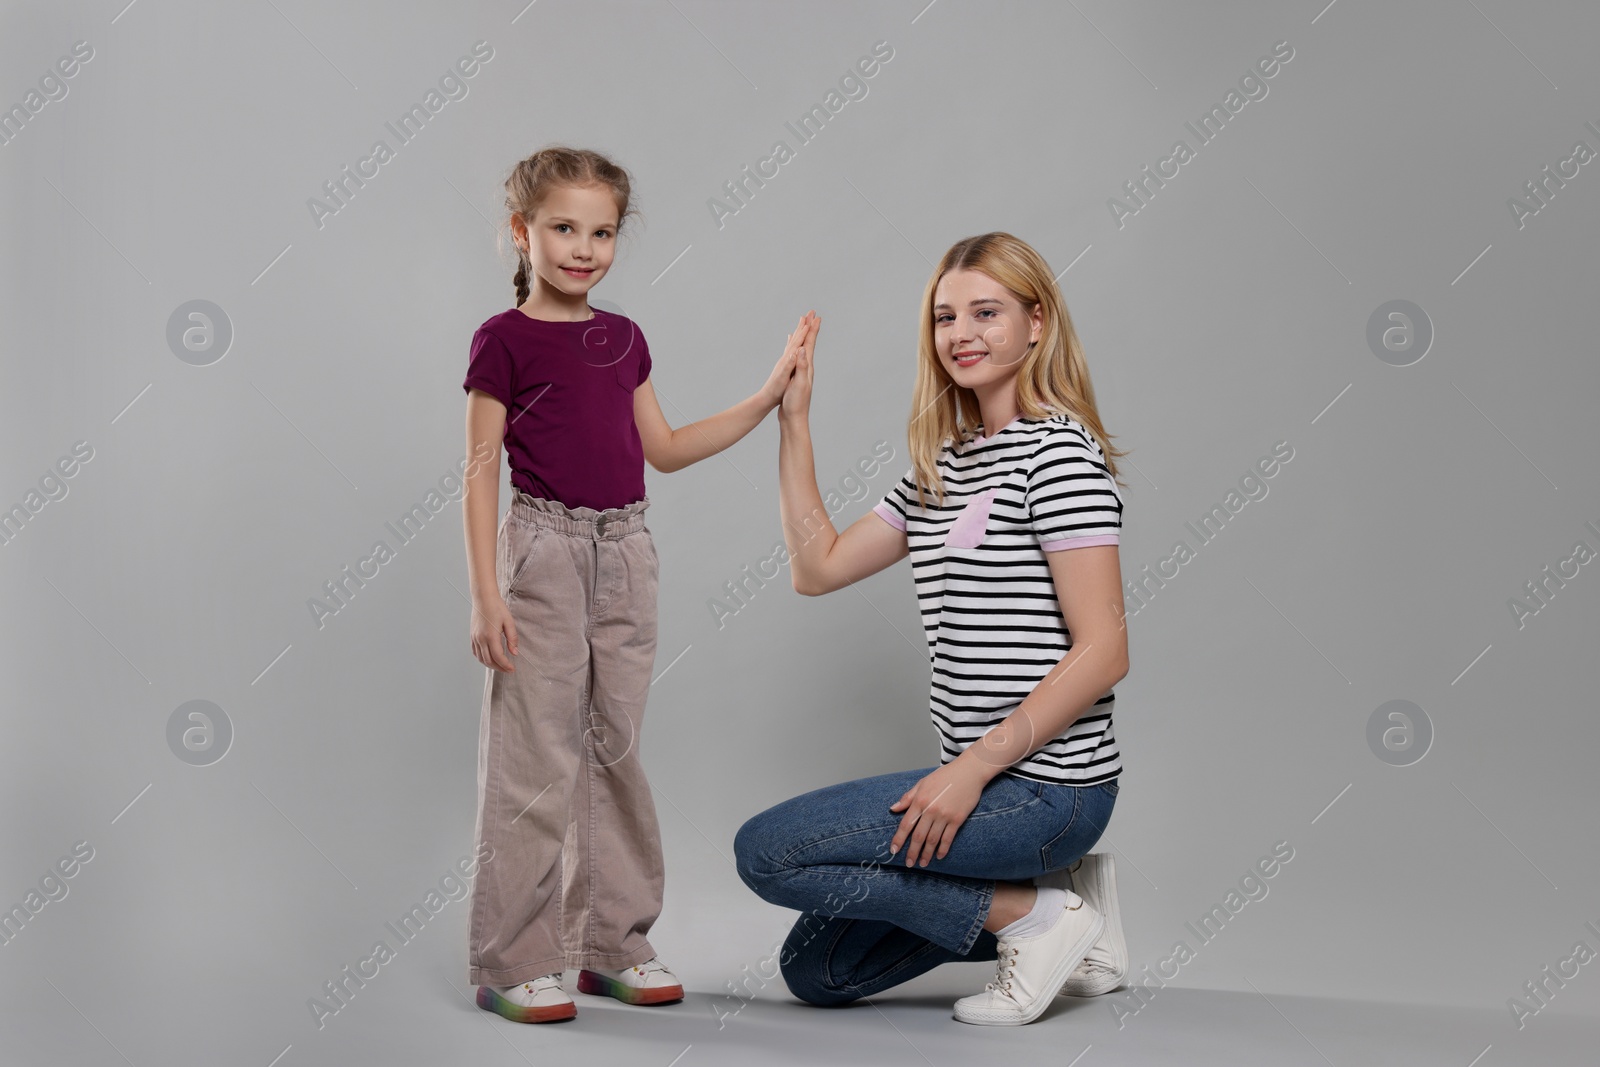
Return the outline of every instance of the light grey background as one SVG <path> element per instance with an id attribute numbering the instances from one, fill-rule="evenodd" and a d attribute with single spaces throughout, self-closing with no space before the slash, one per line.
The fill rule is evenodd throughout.
<path id="1" fill-rule="evenodd" d="M 844 3 L 228 4 L 7 4 L 0 100 L 9 109 L 80 39 L 94 55 L 0 152 L 5 258 L 0 507 L 17 505 L 80 440 L 94 455 L 0 552 L 5 687 L 0 901 L 9 909 L 79 840 L 95 855 L 0 953 L 8 1063 L 535 1062 L 591 1054 L 643 1062 L 967 1061 L 1007 1043 L 1051 1064 L 1154 1061 L 1387 1062 L 1442 1063 L 1592 1062 L 1600 977 L 1590 963 L 1519 1031 L 1506 1002 L 1581 941 L 1600 951 L 1600 864 L 1594 845 L 1599 568 L 1588 564 L 1520 628 L 1507 601 L 1583 542 L 1600 551 L 1594 312 L 1599 164 L 1589 163 L 1520 227 L 1507 202 L 1582 141 L 1600 150 L 1594 4 L 1443 3 Z M 465 973 L 466 902 L 451 903 L 320 1031 L 305 1004 L 472 849 L 476 732 L 485 669 L 470 656 L 461 510 L 454 499 L 321 628 L 306 605 L 463 459 L 463 376 L 474 327 L 514 303 L 500 184 L 513 162 L 551 141 L 595 147 L 631 170 L 644 219 L 593 296 L 637 319 L 653 347 L 655 389 L 674 425 L 713 414 L 758 389 L 803 311 L 823 314 L 812 424 L 824 490 L 885 439 L 896 454 L 834 518 L 853 522 L 903 474 L 919 297 L 934 261 L 957 238 L 999 228 L 1032 242 L 1056 272 L 1088 355 L 1103 420 L 1129 455 L 1122 568 L 1138 578 L 1280 440 L 1294 458 L 1135 615 L 1117 725 L 1127 771 L 1111 829 L 1134 968 L 1156 964 L 1276 841 L 1295 858 L 1131 1020 L 1088 1000 L 998 1036 L 952 1022 L 949 1001 L 982 985 L 985 965 L 955 966 L 844 1013 L 804 1010 L 775 982 L 734 1018 L 727 984 L 767 956 L 793 916 L 751 896 L 727 860 L 741 820 L 806 788 L 937 760 L 926 704 L 928 667 L 905 564 L 822 600 L 797 597 L 780 574 L 719 628 L 710 601 L 779 542 L 774 421 L 693 469 L 646 478 L 662 565 L 660 646 L 643 750 L 657 794 L 669 869 L 666 908 L 652 938 L 693 992 L 684 1006 L 651 1012 L 585 1000 L 577 1024 L 518 1028 L 472 1008 Z M 306 205 L 481 39 L 494 58 L 320 228 Z M 1119 226 L 1107 206 L 1283 40 L 1294 58 L 1135 215 Z M 196 768 L 168 749 L 168 718 L 190 699 L 220 705 L 235 734 L 223 760 Z M 206 367 L 179 360 L 166 339 L 173 310 L 200 298 L 220 306 L 235 332 L 226 356 Z M 1368 718 L 1396 698 L 1421 706 L 1435 735 L 1422 761 L 1393 767 L 1368 748 Z M 1421 306 L 1435 334 L 1425 358 L 1398 368 L 1367 346 L 1368 317 L 1397 298 Z M 881 40 L 894 55 L 810 144 L 786 130 Z M 796 157 L 720 227 L 707 202 L 781 138 Z"/>

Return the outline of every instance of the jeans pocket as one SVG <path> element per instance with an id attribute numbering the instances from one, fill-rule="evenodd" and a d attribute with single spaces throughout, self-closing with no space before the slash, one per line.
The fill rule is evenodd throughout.
<path id="1" fill-rule="evenodd" d="M 1086 849 L 1077 848 L 1074 833 L 1079 823 L 1078 817 L 1083 805 L 1083 789 L 1071 786 L 1073 794 L 1072 812 L 1064 827 L 1040 848 L 1041 861 L 1045 870 L 1050 871 L 1068 866 L 1082 855 Z"/>
<path id="2" fill-rule="evenodd" d="M 1114 811 L 1119 785 L 1118 778 L 1097 785 L 1072 787 L 1074 798 L 1071 817 L 1066 827 L 1041 848 L 1041 858 L 1047 871 L 1069 865 L 1082 855 L 1092 850 L 1103 835 Z"/>

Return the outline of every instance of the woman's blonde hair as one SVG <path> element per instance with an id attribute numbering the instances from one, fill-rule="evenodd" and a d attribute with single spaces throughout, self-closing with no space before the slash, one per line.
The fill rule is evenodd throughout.
<path id="1" fill-rule="evenodd" d="M 992 278 L 1020 302 L 1030 318 L 1036 306 L 1041 307 L 1040 340 L 1029 348 L 1016 374 L 1019 415 L 1035 420 L 1064 412 L 1084 426 L 1099 443 L 1110 475 L 1120 486 L 1115 459 L 1127 452 L 1114 447 L 1099 418 L 1085 355 L 1062 296 L 1044 259 L 1029 244 L 1006 232 L 993 232 L 960 240 L 947 251 L 929 278 L 922 302 L 918 346 L 918 365 L 908 429 L 908 443 L 920 505 L 926 507 L 925 487 L 931 487 L 940 505 L 946 495 L 935 462 L 946 441 L 971 437 L 982 419 L 977 396 L 972 390 L 955 384 L 937 357 L 934 341 L 934 301 L 938 282 L 952 270 L 973 270 Z"/>

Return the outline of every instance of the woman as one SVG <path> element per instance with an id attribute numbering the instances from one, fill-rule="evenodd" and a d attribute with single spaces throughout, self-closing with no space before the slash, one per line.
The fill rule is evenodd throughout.
<path id="1" fill-rule="evenodd" d="M 1117 548 L 1122 507 L 1113 449 L 1101 425 L 1080 344 L 1050 270 L 1034 248 L 1004 232 L 959 241 L 944 255 L 924 291 L 909 441 L 913 468 L 873 510 L 840 534 L 832 527 L 816 483 L 808 423 L 817 317 L 808 315 L 807 336 L 780 406 L 780 505 L 795 589 L 821 596 L 909 557 L 932 660 L 930 711 L 941 743 L 941 766 L 845 782 L 785 801 L 745 822 L 734 841 L 740 876 L 764 900 L 803 911 L 778 956 L 784 979 L 796 997 L 813 1004 L 845 1004 L 955 960 L 996 960 L 996 979 L 954 1006 L 957 1020 L 1011 1026 L 1034 1021 L 1059 992 L 1088 996 L 1117 987 L 1128 970 L 1109 855 L 1089 855 L 1114 809 L 1121 763 L 1112 727 L 1113 687 L 1129 670 Z"/>

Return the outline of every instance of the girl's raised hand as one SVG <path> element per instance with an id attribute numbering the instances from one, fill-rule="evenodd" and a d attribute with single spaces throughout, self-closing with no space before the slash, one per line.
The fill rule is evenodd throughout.
<path id="1" fill-rule="evenodd" d="M 815 341 L 819 331 L 821 319 L 811 310 L 801 321 L 801 327 L 791 338 L 791 347 L 796 348 L 796 358 L 793 372 L 782 395 L 780 417 L 804 417 L 808 414 L 813 380 L 813 357 Z"/>
<path id="2" fill-rule="evenodd" d="M 759 393 L 770 409 L 780 404 L 796 365 L 800 350 L 806 336 L 807 323 L 812 313 L 808 312 L 807 316 L 802 317 L 796 329 L 788 337 L 785 348 Z"/>

